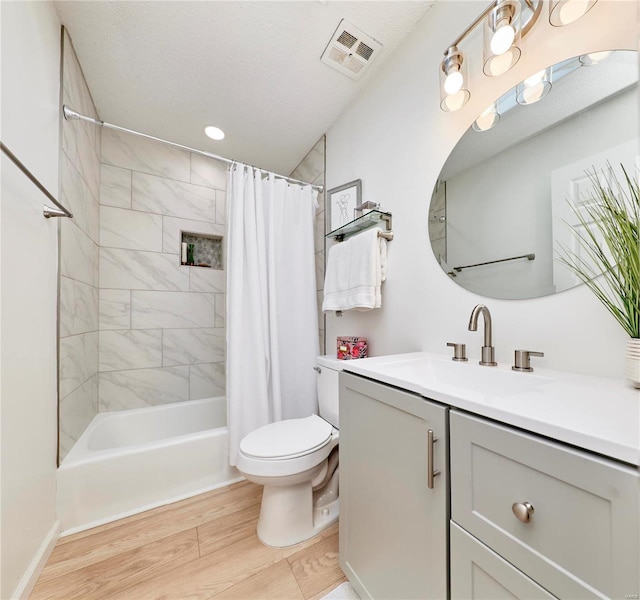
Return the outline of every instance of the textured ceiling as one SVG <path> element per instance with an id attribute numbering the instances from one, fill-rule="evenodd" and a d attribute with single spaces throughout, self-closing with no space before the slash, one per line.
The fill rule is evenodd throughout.
<path id="1" fill-rule="evenodd" d="M 55 2 L 62 22 L 68 28 L 101 119 L 282 173 L 289 174 L 434 2 L 388 1 L 319 2 L 312 0 L 280 2 L 246 1 L 155 2 L 65 1 Z M 355 82 L 320 62 L 320 56 L 342 17 L 383 43 L 383 50 L 361 79 Z M 213 142 L 201 132 L 208 123 L 222 128 L 228 136 L 223 141 Z"/>

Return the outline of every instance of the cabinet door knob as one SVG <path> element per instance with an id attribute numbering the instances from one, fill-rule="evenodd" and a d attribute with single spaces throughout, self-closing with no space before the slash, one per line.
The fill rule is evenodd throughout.
<path id="1" fill-rule="evenodd" d="M 533 506 L 528 502 L 522 502 L 524 503 L 517 502 L 512 505 L 512 510 L 514 514 L 521 522 L 526 523 L 530 522 L 531 516 L 535 512 Z"/>

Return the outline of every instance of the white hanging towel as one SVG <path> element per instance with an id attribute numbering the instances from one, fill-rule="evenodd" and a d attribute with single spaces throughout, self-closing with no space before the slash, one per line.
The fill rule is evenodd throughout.
<path id="1" fill-rule="evenodd" d="M 367 310 L 381 307 L 381 284 L 386 279 L 387 265 L 387 241 L 378 235 L 382 230 L 378 228 L 373 228 L 332 246 L 329 250 L 324 289 L 323 311 L 337 311 L 354 309 Z"/>

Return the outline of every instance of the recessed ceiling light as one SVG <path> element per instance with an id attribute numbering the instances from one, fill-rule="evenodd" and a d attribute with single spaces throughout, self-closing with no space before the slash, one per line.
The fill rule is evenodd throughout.
<path id="1" fill-rule="evenodd" d="M 220 128 L 213 126 L 206 126 L 204 129 L 205 134 L 210 138 L 214 140 L 221 140 L 225 138 L 225 134 Z"/>

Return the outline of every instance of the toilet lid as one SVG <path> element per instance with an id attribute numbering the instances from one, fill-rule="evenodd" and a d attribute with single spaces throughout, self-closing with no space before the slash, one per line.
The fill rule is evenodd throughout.
<path id="1" fill-rule="evenodd" d="M 244 454 L 252 457 L 266 459 L 293 458 L 310 453 L 324 446 L 331 439 L 332 426 L 317 415 L 299 419 L 290 419 L 281 421 L 264 426 L 252 432 L 243 438 L 240 445 L 240 449 Z"/>

